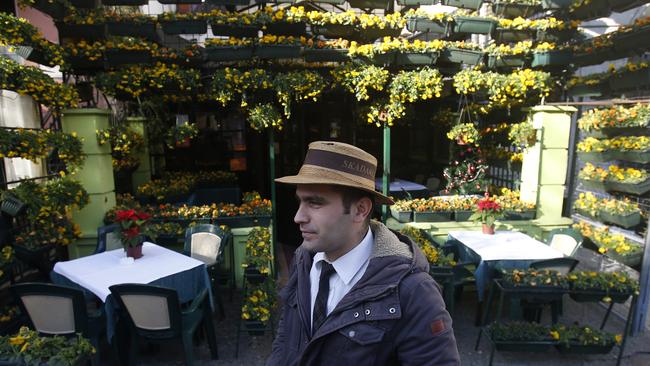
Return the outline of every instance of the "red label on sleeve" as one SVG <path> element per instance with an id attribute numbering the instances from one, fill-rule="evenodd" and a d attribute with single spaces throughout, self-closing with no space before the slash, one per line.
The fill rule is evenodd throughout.
<path id="1" fill-rule="evenodd" d="M 446 330 L 446 328 L 443 320 L 442 319 L 438 319 L 431 323 L 431 331 L 434 336 L 436 336 Z"/>

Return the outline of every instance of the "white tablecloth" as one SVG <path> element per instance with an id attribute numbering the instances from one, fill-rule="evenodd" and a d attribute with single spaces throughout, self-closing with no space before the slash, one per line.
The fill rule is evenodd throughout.
<path id="1" fill-rule="evenodd" d="M 147 284 L 164 277 L 203 265 L 200 261 L 146 241 L 143 246 L 143 256 L 131 263 L 124 263 L 120 260 L 126 256 L 124 249 L 119 249 L 105 252 L 69 261 L 56 263 L 53 270 L 92 292 L 105 302 L 107 297 L 110 293 L 109 287 L 116 284 L 129 283 L 136 283 Z"/>
<path id="2" fill-rule="evenodd" d="M 532 238 L 525 234 L 519 232 L 507 231 L 496 231 L 494 235 L 487 235 L 477 231 L 450 231 L 449 236 L 457 240 L 480 256 L 482 261 L 505 260 L 539 260 L 556 258 L 560 258 L 564 256 L 560 251 L 556 250 L 545 244 Z"/>

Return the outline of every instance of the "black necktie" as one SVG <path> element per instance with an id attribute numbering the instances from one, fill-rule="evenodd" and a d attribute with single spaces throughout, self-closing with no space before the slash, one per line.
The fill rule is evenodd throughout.
<path id="1" fill-rule="evenodd" d="M 329 263 L 325 261 L 321 261 L 321 270 L 319 282 L 319 287 L 314 306 L 313 314 L 312 333 L 312 337 L 325 320 L 327 316 L 327 303 L 329 291 L 329 282 L 330 276 L 336 272 L 333 266 Z"/>

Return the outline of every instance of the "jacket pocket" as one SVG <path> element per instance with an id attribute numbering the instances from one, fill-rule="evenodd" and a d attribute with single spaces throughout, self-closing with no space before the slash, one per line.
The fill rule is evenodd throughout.
<path id="1" fill-rule="evenodd" d="M 385 333 L 384 329 L 361 322 L 343 328 L 339 330 L 339 333 L 345 337 L 350 341 L 356 344 L 364 346 L 371 345 L 382 341 Z"/>

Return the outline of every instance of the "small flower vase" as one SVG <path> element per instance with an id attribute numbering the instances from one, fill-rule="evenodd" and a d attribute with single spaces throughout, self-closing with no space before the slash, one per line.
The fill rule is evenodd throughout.
<path id="1" fill-rule="evenodd" d="M 494 235 L 495 231 L 495 226 L 493 225 L 482 224 L 482 230 L 483 234 L 490 235 Z"/>
<path id="2" fill-rule="evenodd" d="M 143 256 L 142 251 L 143 244 L 141 243 L 133 247 L 127 247 L 126 250 L 127 257 L 131 257 L 135 259 L 139 259 Z"/>

